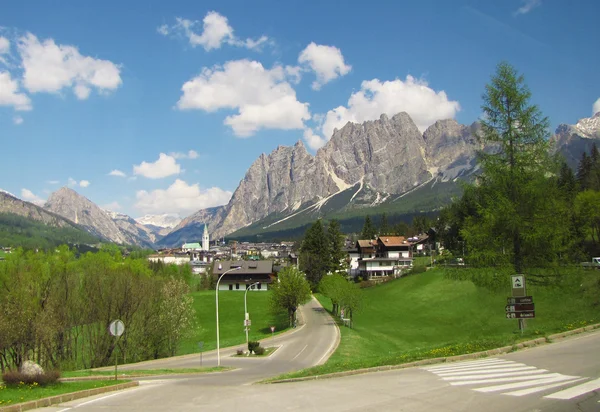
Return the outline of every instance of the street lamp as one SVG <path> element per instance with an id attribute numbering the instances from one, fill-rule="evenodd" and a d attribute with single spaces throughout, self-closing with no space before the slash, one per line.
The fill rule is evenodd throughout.
<path id="1" fill-rule="evenodd" d="M 244 298 L 245 316 L 245 320 L 247 320 L 249 319 L 247 307 L 247 293 L 249 289 L 250 289 L 255 285 L 259 284 L 261 282 L 255 282 L 247 287 L 245 293 Z M 246 338 L 246 342 L 248 346 L 249 337 L 248 336 L 248 325 L 245 325 Z"/>
<path id="2" fill-rule="evenodd" d="M 219 284 L 224 275 L 230 272 L 241 269 L 241 267 L 239 266 L 230 269 L 224 272 L 218 279 L 216 286 L 216 323 L 217 345 L 217 366 L 220 366 L 220 349 L 219 320 L 219 302 L 218 298 Z M 220 263 L 217 269 L 222 270 L 221 264 Z"/>

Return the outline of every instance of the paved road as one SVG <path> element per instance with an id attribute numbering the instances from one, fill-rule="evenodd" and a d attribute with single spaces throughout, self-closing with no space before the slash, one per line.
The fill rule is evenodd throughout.
<path id="1" fill-rule="evenodd" d="M 89 411 L 161 411 L 166 410 L 189 411 L 230 411 L 300 410 L 319 411 L 419 411 L 552 412 L 600 412 L 600 330 L 567 339 L 556 343 L 492 358 L 352 376 L 342 378 L 301 382 L 289 384 L 255 385 L 247 384 L 257 375 L 247 374 L 242 370 L 204 377 L 143 382 L 140 388 L 70 403 L 49 410 L 65 411 L 71 408 Z"/>

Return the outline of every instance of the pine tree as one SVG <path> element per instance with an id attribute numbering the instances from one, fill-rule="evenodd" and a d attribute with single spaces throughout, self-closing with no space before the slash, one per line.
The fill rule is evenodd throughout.
<path id="1" fill-rule="evenodd" d="M 376 232 L 369 215 L 366 215 L 364 225 L 361 234 L 361 239 L 370 240 L 374 239 L 376 236 Z"/>
<path id="2" fill-rule="evenodd" d="M 322 223 L 319 218 L 306 232 L 302 244 L 300 251 L 300 269 L 306 273 L 307 280 L 310 282 L 314 289 L 329 269 L 331 260 L 329 252 L 330 250 Z"/>
<path id="3" fill-rule="evenodd" d="M 380 220 L 379 231 L 379 235 L 381 236 L 385 235 L 389 235 L 390 230 L 386 213 L 384 212 L 381 216 Z"/>
<path id="4" fill-rule="evenodd" d="M 334 219 L 329 222 L 327 229 L 327 239 L 329 247 L 330 265 L 329 271 L 333 273 L 343 271 L 343 262 L 346 255 L 343 250 L 344 244 L 344 235 L 341 231 L 339 222 Z"/>
<path id="5" fill-rule="evenodd" d="M 583 152 L 582 157 L 579 163 L 576 178 L 577 176 L 577 182 L 579 186 L 579 190 L 582 191 L 589 189 L 589 185 L 590 177 L 592 169 L 592 160 L 585 151 Z"/>

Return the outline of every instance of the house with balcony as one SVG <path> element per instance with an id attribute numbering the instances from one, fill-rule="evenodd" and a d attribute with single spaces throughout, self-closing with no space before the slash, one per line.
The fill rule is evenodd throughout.
<path id="1" fill-rule="evenodd" d="M 241 260 L 239 261 L 224 261 L 214 262 L 212 273 L 219 277 L 224 273 L 230 269 L 239 268 L 228 273 L 223 277 L 219 285 L 219 290 L 244 291 L 251 285 L 258 282 L 258 284 L 252 290 L 264 291 L 268 290 L 269 285 L 272 284 L 276 276 L 274 270 L 273 261 L 269 260 L 255 261 L 247 261 Z"/>
<path id="2" fill-rule="evenodd" d="M 410 269 L 413 263 L 412 254 L 412 243 L 402 236 L 381 236 L 375 240 L 358 240 L 356 243 L 358 268 L 350 273 L 365 279 L 373 280 L 387 276 L 399 276 L 406 270 Z"/>

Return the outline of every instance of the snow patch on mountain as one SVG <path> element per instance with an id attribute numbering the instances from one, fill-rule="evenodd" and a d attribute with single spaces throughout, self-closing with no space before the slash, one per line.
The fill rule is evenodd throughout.
<path id="1" fill-rule="evenodd" d="M 174 228 L 183 220 L 176 214 L 148 215 L 150 214 L 134 219 L 137 222 L 143 225 L 150 225 L 163 228 Z"/>

